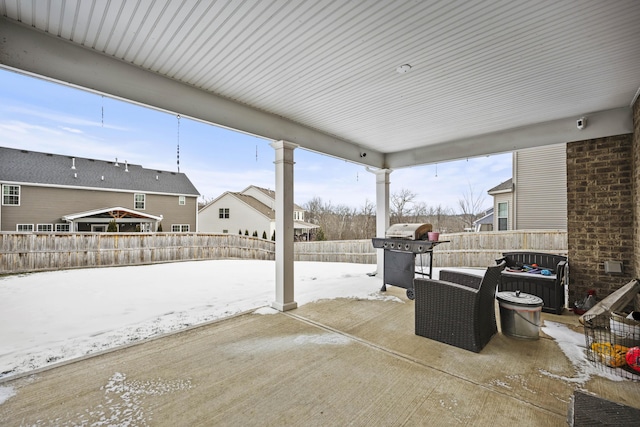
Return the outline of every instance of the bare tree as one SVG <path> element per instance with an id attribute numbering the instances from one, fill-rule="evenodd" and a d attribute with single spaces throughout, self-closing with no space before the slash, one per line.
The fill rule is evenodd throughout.
<path id="1" fill-rule="evenodd" d="M 335 238 L 331 233 L 333 225 L 332 222 L 332 214 L 333 208 L 330 202 L 324 203 L 320 197 L 315 197 L 303 205 L 306 212 L 307 221 L 315 225 L 319 225 L 322 230 L 326 239 L 331 240 Z"/>
<path id="2" fill-rule="evenodd" d="M 346 240 L 353 238 L 352 226 L 351 228 L 353 218 L 355 213 L 355 209 L 353 210 L 349 207 L 345 205 L 338 205 L 334 210 L 335 226 L 334 231 L 336 235 L 335 239 L 340 240 Z"/>
<path id="3" fill-rule="evenodd" d="M 439 205 L 436 207 L 431 207 L 427 209 L 426 217 L 425 222 L 432 224 L 434 231 L 438 231 L 443 233 L 456 231 L 456 227 L 453 227 L 451 220 L 454 214 L 453 210 L 449 208 Z"/>
<path id="4" fill-rule="evenodd" d="M 426 222 L 429 210 L 429 209 L 425 202 L 416 202 L 411 210 L 412 222 L 417 223 Z"/>
<path id="5" fill-rule="evenodd" d="M 405 221 L 409 213 L 409 204 L 413 203 L 416 197 L 416 194 L 407 189 L 401 189 L 400 191 L 392 194 L 391 197 L 391 219 L 390 217 L 392 223 L 401 223 Z"/>
<path id="6" fill-rule="evenodd" d="M 354 218 L 353 222 L 354 234 L 354 238 L 359 239 L 365 239 L 375 237 L 376 233 L 375 214 L 376 205 L 367 199 Z"/>
<path id="7" fill-rule="evenodd" d="M 473 186 L 469 182 L 469 190 L 463 194 L 462 198 L 458 200 L 462 220 L 465 228 L 470 228 L 473 226 L 473 222 L 477 219 L 480 213 L 484 210 L 483 207 L 485 199 L 482 193 L 475 193 Z"/>

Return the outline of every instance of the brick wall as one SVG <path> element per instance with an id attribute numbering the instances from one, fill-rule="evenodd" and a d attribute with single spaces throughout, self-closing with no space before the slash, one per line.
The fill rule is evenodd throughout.
<path id="1" fill-rule="evenodd" d="M 634 123 L 633 148 L 633 175 L 634 191 L 633 204 L 635 209 L 634 212 L 634 240 L 635 276 L 640 277 L 640 97 L 636 100 L 633 111 Z"/>
<path id="2" fill-rule="evenodd" d="M 567 182 L 568 250 L 570 269 L 569 294 L 569 304 L 585 295 L 588 289 L 595 289 L 599 298 L 605 297 L 635 277 L 639 267 L 633 250 L 638 248 L 638 239 L 633 235 L 637 228 L 634 218 L 638 208 L 633 204 L 638 190 L 638 175 L 633 163 L 638 164 L 638 152 L 632 148 L 638 145 L 637 119 L 635 137 L 631 134 L 567 143 Z M 604 264 L 606 260 L 623 261 L 623 276 L 604 274 Z"/>

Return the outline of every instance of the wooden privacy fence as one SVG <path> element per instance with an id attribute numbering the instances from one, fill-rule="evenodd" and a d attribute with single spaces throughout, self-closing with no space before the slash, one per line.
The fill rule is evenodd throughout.
<path id="1" fill-rule="evenodd" d="M 232 234 L 176 233 L 85 233 L 14 233 L 2 232 L 0 236 L 0 274 L 64 269 L 147 264 L 179 261 L 223 259 L 246 259 L 275 260 L 275 245 L 273 241 Z M 434 254 L 434 267 L 484 267 L 494 264 L 504 251 L 526 250 L 567 255 L 567 231 L 535 231 L 515 231 L 441 234 L 440 239 L 451 241 L 435 247 Z M 377 255 L 370 239 L 360 240 L 313 242 L 297 242 L 294 246 L 295 261 L 340 262 L 375 264 Z"/>
<path id="2" fill-rule="evenodd" d="M 440 234 L 440 240 L 447 240 L 451 242 L 436 246 L 434 250 L 434 266 L 441 267 L 484 267 L 495 264 L 495 259 L 501 257 L 502 252 L 524 250 L 567 255 L 567 231 L 555 230 L 524 230 L 515 231 Z M 295 261 L 301 261 L 346 262 L 376 264 L 376 251 L 373 247 L 370 239 L 360 240 L 317 242 L 299 242 L 295 244 Z M 420 260 L 427 258 L 418 256 L 416 264 L 420 265 Z"/>
<path id="3" fill-rule="evenodd" d="M 370 264 L 376 264 L 376 252 L 372 245 L 372 241 L 368 239 L 366 240 L 323 241 L 319 242 L 296 242 L 294 248 L 294 256 L 296 261 L 342 262 Z"/>
<path id="4" fill-rule="evenodd" d="M 132 234 L 116 233 L 0 233 L 0 273 L 15 273 L 50 270 L 146 264 L 193 260 L 227 259 L 231 258 L 269 260 L 274 260 L 274 242 L 246 236 L 226 234 L 178 233 Z"/>

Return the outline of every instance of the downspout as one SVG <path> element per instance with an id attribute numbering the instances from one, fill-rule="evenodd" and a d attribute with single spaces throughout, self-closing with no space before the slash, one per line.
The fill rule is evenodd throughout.
<path id="1" fill-rule="evenodd" d="M 510 230 L 517 230 L 517 190 L 517 173 L 518 169 L 517 164 L 518 160 L 517 151 L 513 151 L 512 170 L 512 196 L 511 198 L 512 202 L 512 206 L 510 206 L 511 214 L 511 225 Z"/>

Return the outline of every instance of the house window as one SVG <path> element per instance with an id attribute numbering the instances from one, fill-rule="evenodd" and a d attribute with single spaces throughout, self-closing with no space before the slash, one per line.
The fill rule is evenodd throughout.
<path id="1" fill-rule="evenodd" d="M 184 196 L 179 196 L 179 205 L 185 205 L 186 203 L 186 197 Z"/>
<path id="2" fill-rule="evenodd" d="M 17 224 L 16 229 L 17 232 L 33 232 L 34 228 L 34 225 L 32 224 Z"/>
<path id="3" fill-rule="evenodd" d="M 498 230 L 508 230 L 508 203 L 506 202 L 501 202 L 503 203 L 498 203 Z"/>
<path id="4" fill-rule="evenodd" d="M 229 208 L 220 208 L 219 211 L 219 218 L 224 219 L 229 219 L 230 217 L 230 215 Z"/>
<path id="5" fill-rule="evenodd" d="M 225 234 L 228 234 L 228 229 L 223 229 L 223 231 L 221 231 Z"/>
<path id="6" fill-rule="evenodd" d="M 20 185 L 3 185 L 2 188 L 3 192 L 2 205 L 9 205 L 20 206 Z"/>
<path id="7" fill-rule="evenodd" d="M 139 226 L 140 232 L 151 232 L 151 223 L 140 223 Z"/>
<path id="8" fill-rule="evenodd" d="M 40 232 L 52 232 L 53 230 L 53 225 L 51 224 L 37 224 L 37 231 Z"/>
<path id="9" fill-rule="evenodd" d="M 58 232 L 69 232 L 70 230 L 70 224 L 68 223 L 59 223 L 55 224 L 55 231 Z"/>
<path id="10" fill-rule="evenodd" d="M 143 210 L 145 209 L 145 205 L 146 195 L 144 194 L 134 194 L 134 209 L 139 210 Z"/>
<path id="11" fill-rule="evenodd" d="M 174 232 L 189 232 L 189 228 L 190 228 L 189 224 L 172 224 L 171 228 L 172 227 L 171 231 Z"/>

